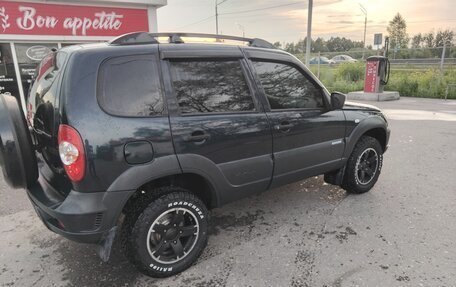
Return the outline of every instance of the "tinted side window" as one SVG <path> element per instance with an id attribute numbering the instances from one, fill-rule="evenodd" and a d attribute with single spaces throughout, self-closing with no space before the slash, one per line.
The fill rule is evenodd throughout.
<path id="1" fill-rule="evenodd" d="M 190 61 L 188 62 L 178 61 L 170 63 L 172 80 L 175 92 L 181 113 L 233 112 L 244 111 L 251 111 L 255 108 L 251 94 L 243 72 L 242 66 L 240 61 Z"/>
<path id="2" fill-rule="evenodd" d="M 322 93 L 321 89 L 315 85 L 295 67 L 285 64 L 269 62 L 254 62 L 254 66 L 258 75 L 269 102 L 271 109 L 288 109 L 311 108 L 320 108 L 324 107 Z"/>
<path id="3" fill-rule="evenodd" d="M 109 113 L 113 115 L 139 117 L 160 115 L 164 113 L 164 104 L 161 90 L 158 65 L 154 55 L 139 55 L 137 56 L 130 56 L 114 58 L 109 60 L 102 65 L 101 72 L 101 90 L 99 94 L 99 101 L 102 107 Z"/>
<path id="4" fill-rule="evenodd" d="M 40 104 L 48 103 L 49 104 L 55 105 L 58 97 L 57 85 L 55 83 L 56 79 L 58 75 L 61 71 L 68 55 L 62 51 L 57 53 L 52 53 L 46 56 L 38 66 L 36 69 L 33 84 L 30 90 L 29 99 L 31 101 L 37 106 Z"/>

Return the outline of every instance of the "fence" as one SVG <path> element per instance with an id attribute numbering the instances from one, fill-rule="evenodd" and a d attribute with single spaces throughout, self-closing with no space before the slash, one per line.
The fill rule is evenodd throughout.
<path id="1" fill-rule="evenodd" d="M 421 69 L 438 68 L 442 69 L 456 67 L 456 46 L 441 46 L 443 47 L 423 48 L 413 48 L 390 50 L 387 57 L 390 59 L 392 69 L 412 70 L 417 69 Z M 381 55 L 385 54 L 383 50 L 360 49 L 355 50 L 335 52 L 319 52 L 311 54 L 311 58 L 321 56 L 330 59 L 338 55 L 347 55 L 359 61 L 363 61 L 370 56 Z M 301 53 L 295 55 L 303 61 L 305 60 L 305 55 Z"/>

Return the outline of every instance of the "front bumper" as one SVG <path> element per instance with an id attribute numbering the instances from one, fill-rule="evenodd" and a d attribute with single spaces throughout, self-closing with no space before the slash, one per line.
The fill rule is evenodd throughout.
<path id="1" fill-rule="evenodd" d="M 386 152 L 388 150 L 389 146 L 389 141 L 391 132 L 390 128 L 387 127 L 386 132 L 386 138 L 384 152 Z"/>
<path id="2" fill-rule="evenodd" d="M 88 193 L 72 191 L 66 196 L 58 192 L 40 175 L 38 181 L 32 186 L 27 189 L 27 193 L 37 213 L 45 225 L 52 231 L 74 241 L 86 243 L 98 243 L 102 241 L 112 227 L 116 225 L 117 221 L 126 202 L 130 196 L 135 191 L 103 192 L 98 192 Z"/>

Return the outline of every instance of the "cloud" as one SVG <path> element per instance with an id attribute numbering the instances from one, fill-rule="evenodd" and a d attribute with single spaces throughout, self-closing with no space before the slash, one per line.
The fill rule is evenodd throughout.
<path id="1" fill-rule="evenodd" d="M 354 21 L 344 20 L 340 20 L 336 21 L 329 21 L 326 23 L 333 24 L 355 24 L 355 22 Z"/>
<path id="2" fill-rule="evenodd" d="M 454 14 L 455 0 L 442 0 L 426 1 L 404 0 L 314 0 L 312 33 L 313 37 L 346 37 L 356 40 L 362 40 L 364 33 L 364 15 L 360 12 L 359 2 L 367 9 L 368 16 L 367 35 L 367 44 L 373 43 L 373 33 L 382 33 L 386 36 L 386 26 L 398 11 L 406 20 L 408 33 L 412 36 L 420 32 L 449 28 L 455 31 L 456 23 L 456 18 Z M 263 37 L 271 41 L 295 41 L 305 37 L 307 28 L 307 0 L 300 4 L 242 14 L 222 15 L 219 20 L 220 28 L 224 34 L 240 35 L 242 32 L 235 23 L 239 23 L 244 26 L 247 37 Z M 215 29 L 215 22 L 213 18 L 196 25 L 190 26 L 186 25 L 214 15 L 214 0 L 168 0 L 168 5 L 158 10 L 158 23 L 161 31 L 174 30 L 175 27 L 185 27 L 185 31 L 196 32 L 208 32 L 213 33 Z M 229 0 L 220 6 L 219 13 L 225 13 L 235 11 L 252 10 L 294 2 L 299 0 Z"/>

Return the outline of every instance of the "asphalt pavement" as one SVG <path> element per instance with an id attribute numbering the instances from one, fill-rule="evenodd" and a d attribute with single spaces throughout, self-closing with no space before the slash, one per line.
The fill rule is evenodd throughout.
<path id="1" fill-rule="evenodd" d="M 116 241 L 111 261 L 103 264 L 96 255 L 94 246 L 75 243 L 62 238 L 48 231 L 36 216 L 23 190 L 9 189 L 0 177 L 0 286 L 320 286 L 456 286 L 456 101 L 402 98 L 398 101 L 375 103 L 387 113 L 392 131 L 389 149 L 385 155 L 382 173 L 378 182 L 371 192 L 361 195 L 348 195 L 340 188 L 325 184 L 319 176 L 238 201 L 212 211 L 211 234 L 207 248 L 196 264 L 185 272 L 167 279 L 152 279 L 138 273 L 122 255 Z"/>

